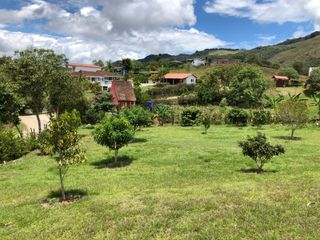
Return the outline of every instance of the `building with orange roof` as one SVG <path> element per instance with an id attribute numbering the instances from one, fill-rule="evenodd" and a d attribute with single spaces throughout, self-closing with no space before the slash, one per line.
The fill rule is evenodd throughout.
<path id="1" fill-rule="evenodd" d="M 173 85 L 178 84 L 188 84 L 186 85 L 196 84 L 197 80 L 196 76 L 190 73 L 169 73 L 165 75 L 164 75 L 162 81 L 169 84 Z"/>

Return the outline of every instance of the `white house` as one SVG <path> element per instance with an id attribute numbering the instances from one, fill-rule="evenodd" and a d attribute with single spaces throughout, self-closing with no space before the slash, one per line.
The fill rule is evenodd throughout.
<path id="1" fill-rule="evenodd" d="M 87 71 L 96 72 L 101 71 L 101 67 L 93 64 L 69 64 L 69 69 L 73 72 Z"/>
<path id="2" fill-rule="evenodd" d="M 101 67 L 91 64 L 70 64 L 68 68 L 72 71 L 72 75 L 76 77 L 84 77 L 88 79 L 91 83 L 99 83 L 102 89 L 102 90 L 106 90 L 110 89 L 114 80 L 120 80 L 120 76 L 109 72 L 103 71 L 101 71 Z"/>
<path id="3" fill-rule="evenodd" d="M 192 84 L 196 84 L 197 80 L 196 76 L 190 73 L 169 73 L 163 76 L 163 81 L 172 85 L 184 83 L 183 84 L 191 85 Z"/>
<path id="4" fill-rule="evenodd" d="M 194 59 L 193 58 L 192 65 L 195 66 L 201 66 L 206 64 L 206 61 L 202 59 L 198 58 Z"/>

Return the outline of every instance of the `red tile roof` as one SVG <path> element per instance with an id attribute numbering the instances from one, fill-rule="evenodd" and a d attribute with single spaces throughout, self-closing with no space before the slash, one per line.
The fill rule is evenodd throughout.
<path id="1" fill-rule="evenodd" d="M 102 67 L 92 64 L 79 64 L 73 63 L 75 64 L 69 64 L 69 66 L 76 67 L 87 67 L 96 68 L 100 68 Z"/>
<path id="2" fill-rule="evenodd" d="M 273 76 L 274 79 L 281 80 L 288 80 L 290 79 L 286 76 L 278 76 L 277 75 Z"/>
<path id="3" fill-rule="evenodd" d="M 95 71 L 81 71 L 79 72 L 75 72 L 71 74 L 74 76 L 82 76 L 80 75 L 90 77 L 92 76 L 93 77 L 119 77 L 119 75 L 116 75 L 112 73 L 103 71 L 93 72 Z"/>
<path id="4" fill-rule="evenodd" d="M 113 80 L 111 89 L 114 91 L 110 91 L 117 96 L 113 96 L 116 97 L 118 101 L 130 101 L 135 102 L 136 100 L 136 98 L 133 87 L 131 82 L 122 80 L 118 81 L 114 81 Z"/>
<path id="5" fill-rule="evenodd" d="M 163 76 L 165 77 L 163 78 L 168 79 L 185 79 L 193 75 L 194 74 L 188 73 L 169 73 Z"/>

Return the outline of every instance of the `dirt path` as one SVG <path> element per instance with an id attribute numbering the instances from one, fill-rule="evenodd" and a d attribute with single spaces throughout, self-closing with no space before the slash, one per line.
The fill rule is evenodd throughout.
<path id="1" fill-rule="evenodd" d="M 31 129 L 36 132 L 39 132 L 37 120 L 35 115 L 30 115 L 28 116 L 20 116 L 21 122 L 22 123 L 26 126 L 26 130 L 24 131 L 30 132 Z M 49 116 L 46 114 L 41 114 L 40 117 L 42 129 L 46 128 L 45 127 L 49 122 Z"/>

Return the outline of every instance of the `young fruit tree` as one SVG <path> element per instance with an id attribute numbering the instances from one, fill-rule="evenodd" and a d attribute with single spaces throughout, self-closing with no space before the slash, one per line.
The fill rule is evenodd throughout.
<path id="1" fill-rule="evenodd" d="M 201 124 L 203 125 L 205 130 L 204 133 L 205 134 L 207 134 L 207 132 L 211 125 L 211 112 L 209 110 L 205 110 L 201 112 L 200 119 Z"/>
<path id="2" fill-rule="evenodd" d="M 117 162 L 119 149 L 128 144 L 133 138 L 134 134 L 134 130 L 132 126 L 126 118 L 121 116 L 111 116 L 103 119 L 101 123 L 97 125 L 97 126 L 94 132 L 94 140 L 100 145 L 109 147 L 109 149 L 114 151 L 114 161 Z"/>
<path id="3" fill-rule="evenodd" d="M 82 163 L 86 160 L 85 152 L 80 143 L 80 137 L 77 130 L 80 125 L 80 120 L 79 113 L 75 110 L 70 113 L 66 112 L 60 115 L 55 117 L 50 121 L 48 130 L 49 132 L 48 144 L 52 147 L 52 153 L 56 155 L 55 159 L 58 165 L 59 174 L 61 187 L 61 197 L 64 202 L 66 198 L 64 183 L 64 179 L 67 172 L 70 166 L 75 164 Z"/>
<path id="4" fill-rule="evenodd" d="M 246 141 L 239 142 L 239 146 L 242 148 L 242 152 L 244 156 L 248 156 L 255 161 L 257 168 L 257 173 L 261 173 L 263 172 L 263 168 L 266 163 L 271 160 L 272 157 L 285 153 L 284 149 L 281 145 L 277 145 L 273 146 L 269 143 L 268 144 L 267 139 L 265 135 L 261 133 L 258 133 L 257 136 L 253 137 L 248 137 Z"/>
<path id="5" fill-rule="evenodd" d="M 305 126 L 308 120 L 309 114 L 307 103 L 304 101 L 287 100 L 282 102 L 278 105 L 277 112 L 277 114 L 281 123 L 289 125 L 291 129 L 291 139 L 295 138 L 294 137 L 294 134 L 296 130 Z"/>

